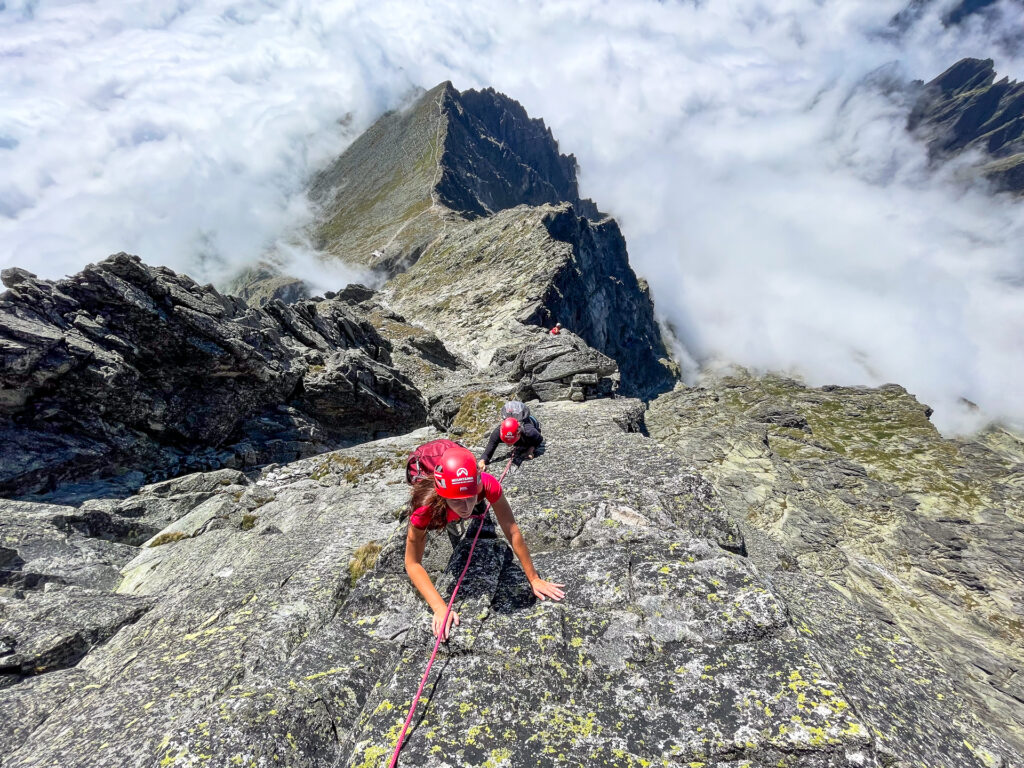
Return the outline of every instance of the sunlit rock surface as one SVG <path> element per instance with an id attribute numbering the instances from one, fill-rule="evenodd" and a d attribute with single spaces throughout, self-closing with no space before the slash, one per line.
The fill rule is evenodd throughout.
<path id="1" fill-rule="evenodd" d="M 844 674 L 891 685 L 899 678 L 906 700 L 929 701 L 953 723 L 966 698 L 985 723 L 1021 748 L 1024 743 L 1024 515 L 1024 443 L 1006 431 L 994 430 L 974 441 L 943 439 L 928 420 L 929 409 L 895 384 L 876 389 L 828 387 L 813 390 L 785 378 L 738 376 L 709 381 L 705 387 L 679 390 L 656 400 L 646 420 L 652 437 L 673 448 L 715 483 L 736 518 L 771 542 L 773 554 L 763 562 L 798 616 L 808 612 L 832 623 L 827 630 L 847 655 Z M 893 678 L 879 670 L 900 671 L 903 647 L 946 673 Z M 921 722 L 875 701 L 893 715 L 894 740 L 905 740 L 907 731 L 922 728 Z M 866 621 L 880 628 L 872 636 L 861 627 Z M 936 680 L 945 678 L 945 690 L 931 690 Z"/>
<path id="2" fill-rule="evenodd" d="M 903 629 L 882 606 L 819 575 L 755 525 L 746 539 L 732 518 L 742 519 L 738 496 L 721 493 L 679 453 L 643 434 L 644 407 L 638 400 L 537 403 L 534 409 L 550 439 L 545 454 L 511 473 L 503 485 L 543 576 L 568 585 L 564 603 L 537 602 L 502 536 L 486 524 L 460 595 L 462 624 L 442 651 L 400 761 L 401 765 L 662 765 L 751 766 L 1018 765 L 1020 757 L 985 723 L 928 643 Z M 245 516 L 143 549 L 125 566 L 116 596 L 142 600 L 131 623 L 90 651 L 74 668 L 38 675 L 0 691 L 0 718 L 18 725 L 5 734 L 3 765 L 214 765 L 385 766 L 431 647 L 427 613 L 402 568 L 404 525 L 397 519 L 408 491 L 402 480 L 406 451 L 432 434 L 423 431 L 266 469 L 251 485 L 217 495 Z M 464 563 L 468 540 L 455 547 L 444 532 L 430 536 L 425 563 L 444 593 Z M 383 549 L 368 572 L 354 570 L 355 552 L 373 541 Z"/>

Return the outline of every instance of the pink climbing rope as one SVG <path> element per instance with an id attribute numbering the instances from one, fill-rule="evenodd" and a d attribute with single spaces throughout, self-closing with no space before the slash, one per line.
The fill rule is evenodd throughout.
<path id="1" fill-rule="evenodd" d="M 442 624 L 442 632 L 438 634 L 432 653 L 419 685 L 416 695 L 411 704 L 409 712 L 399 736 L 393 755 L 389 764 L 389 768 L 395 768 L 402 747 L 407 730 L 412 720 L 417 705 L 428 678 L 432 665 L 435 660 L 447 622 L 463 579 L 467 572 L 478 538 L 483 526 L 483 520 L 491 506 L 489 500 L 482 515 L 471 517 L 481 521 L 477 528 L 465 565 L 456 583 L 448 604 Z M 511 457 L 499 479 L 499 484 L 503 481 L 513 463 Z"/>

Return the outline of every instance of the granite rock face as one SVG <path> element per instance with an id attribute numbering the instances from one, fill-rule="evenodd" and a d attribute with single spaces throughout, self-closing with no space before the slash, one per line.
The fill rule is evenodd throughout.
<path id="1" fill-rule="evenodd" d="M 528 381 L 521 391 L 552 399 L 616 391 L 644 397 L 669 389 L 677 376 L 669 362 L 646 285 L 631 271 L 625 242 L 614 220 L 601 214 L 593 202 L 579 197 L 575 157 L 562 155 L 551 133 L 541 120 L 531 119 L 517 102 L 492 90 L 459 92 L 446 82 L 423 95 L 405 110 L 385 115 L 353 143 L 338 160 L 314 179 L 309 195 L 322 208 L 314 239 L 325 254 L 355 266 L 374 269 L 391 278 L 382 288 L 381 304 L 400 315 L 403 323 L 426 328 L 484 378 L 494 373 L 488 368 L 498 349 L 503 360 L 513 360 L 537 338 L 531 328 L 561 322 L 593 350 L 564 350 L 574 359 L 611 357 L 626 375 L 604 371 L 603 363 L 577 372 L 584 378 L 534 390 Z M 250 286 L 244 278 L 235 286 L 249 294 L 267 290 L 268 278 L 254 270 Z"/>
<path id="2" fill-rule="evenodd" d="M 692 768 L 1021 768 L 1024 764 L 1024 519 L 1024 442 L 1004 429 L 959 442 L 942 439 L 927 420 L 931 411 L 899 387 L 810 389 L 790 380 L 737 374 L 653 397 L 674 383 L 646 287 L 632 272 L 618 226 L 576 195 L 574 160 L 559 155 L 545 126 L 493 91 L 458 93 L 445 84 L 404 112 L 385 117 L 317 182 L 334 253 L 396 273 L 379 291 L 355 285 L 311 299 L 232 297 L 122 253 L 55 284 L 7 269 L 0 304 L 0 494 L 52 491 L 50 503 L 0 502 L 0 768 L 273 765 L 372 768 L 386 766 L 432 645 L 428 611 L 404 572 L 405 459 L 417 444 L 448 435 L 479 452 L 506 397 L 527 398 L 547 440 L 538 458 L 512 466 L 503 487 L 542 576 L 567 586 L 564 602 L 538 602 L 494 520 L 429 535 L 423 563 L 443 595 L 452 589 L 478 524 L 481 536 L 459 596 L 460 626 L 440 653 L 399 764 L 422 766 L 688 766 Z"/>
<path id="3" fill-rule="evenodd" d="M 990 159 L 980 167 L 981 173 L 991 181 L 997 190 L 1024 194 L 1024 85 L 1005 77 L 997 82 L 993 60 L 963 59 L 923 87 L 909 119 L 908 127 L 926 138 L 933 159 L 941 160 L 967 150 L 975 150 Z"/>
<path id="4" fill-rule="evenodd" d="M 120 253 L 68 279 L 55 282 L 40 280 L 21 270 L 5 270 L 2 277 L 9 290 L 0 296 L 0 437 L 5 447 L 0 465 L 0 492 L 10 495 L 47 491 L 59 483 L 114 474 L 126 466 L 154 479 L 197 468 L 252 464 L 323 450 L 334 436 L 354 431 L 405 430 L 425 423 L 425 407 L 415 386 L 390 364 L 386 342 L 346 302 L 310 301 L 287 305 L 275 300 L 260 311 L 162 267 L 147 267 L 136 257 Z"/>
<path id="5" fill-rule="evenodd" d="M 742 534 L 727 500 L 677 453 L 644 434 L 644 405 L 633 399 L 535 404 L 550 443 L 545 454 L 511 471 L 503 485 L 542 576 L 567 585 L 565 602 L 537 602 L 499 531 L 487 520 L 460 595 L 461 625 L 443 647 L 401 758 L 400 765 L 613 765 L 789 766 L 1018 765 L 1019 755 L 981 722 L 932 653 L 870 606 L 803 570 L 761 566 L 780 554 L 775 540 L 756 529 Z M 16 725 L 0 735 L 2 766 L 90 766 L 210 765 L 385 766 L 432 645 L 425 608 L 403 571 L 404 459 L 409 448 L 437 434 L 423 430 L 267 469 L 238 499 L 229 489 L 220 495 L 249 509 L 247 520 L 137 551 L 116 592 L 133 619 L 71 668 L 33 675 L 0 691 L 0 718 Z M 424 563 L 444 594 L 463 565 L 469 542 L 438 533 L 429 536 Z M 369 571 L 353 570 L 367 544 L 381 551 Z M 17 644 L 44 643 L 46 624 L 37 637 L 22 631 Z"/>
<path id="6" fill-rule="evenodd" d="M 883 683 L 882 669 L 897 670 L 904 648 L 944 670 L 946 692 L 929 690 L 935 678 L 928 674 L 902 687 L 907 698 L 969 700 L 982 719 L 1020 750 L 1024 747 L 1024 590 L 1024 523 L 1021 472 L 1024 467 L 1024 441 L 998 429 L 975 440 L 944 440 L 927 419 L 931 411 L 895 384 L 876 389 L 827 387 L 812 390 L 786 378 L 735 376 L 665 395 L 654 403 L 646 421 L 652 437 L 674 448 L 715 484 L 735 517 L 771 541 L 774 551 L 762 564 L 799 614 L 835 615 L 830 634 L 848 654 L 845 676 Z M 922 723 L 891 709 L 893 731 L 886 739 L 900 742 Z M 854 642 L 867 618 L 889 628 L 890 640 Z M 849 608 L 824 608 L 837 603 L 856 605 L 862 617 L 851 621 Z M 875 703 L 880 717 L 886 705 Z"/>

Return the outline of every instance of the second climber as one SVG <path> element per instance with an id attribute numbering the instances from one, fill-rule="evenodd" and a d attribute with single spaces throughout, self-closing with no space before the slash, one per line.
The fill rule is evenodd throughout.
<path id="1" fill-rule="evenodd" d="M 514 460 L 517 465 L 525 459 L 533 459 L 544 438 L 533 420 L 520 421 L 513 417 L 508 417 L 502 421 L 500 425 L 493 430 L 478 465 L 481 471 L 490 463 L 498 444 L 502 442 L 510 446 Z"/>

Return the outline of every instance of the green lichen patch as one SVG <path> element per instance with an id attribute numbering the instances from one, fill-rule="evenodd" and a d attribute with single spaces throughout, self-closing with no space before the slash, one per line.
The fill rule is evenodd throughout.
<path id="1" fill-rule="evenodd" d="M 404 465 L 404 459 L 400 462 L 395 457 L 381 456 L 375 456 L 371 458 L 365 458 L 336 454 L 330 455 L 314 468 L 310 475 L 312 479 L 320 481 L 333 475 L 339 475 L 347 483 L 354 486 L 367 476 L 385 469 Z"/>

